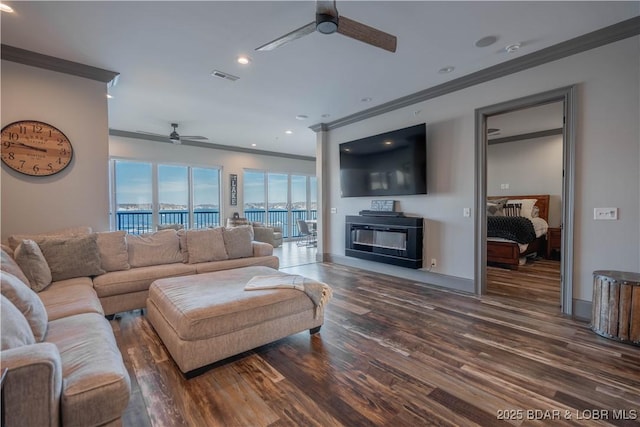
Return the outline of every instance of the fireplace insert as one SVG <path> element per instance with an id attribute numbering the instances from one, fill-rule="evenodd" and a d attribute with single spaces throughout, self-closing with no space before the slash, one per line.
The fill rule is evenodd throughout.
<path id="1" fill-rule="evenodd" d="M 415 217 L 387 217 L 365 216 L 346 216 L 346 241 L 345 254 L 348 256 L 400 266 L 417 269 L 422 267 L 423 225 L 423 219 Z"/>

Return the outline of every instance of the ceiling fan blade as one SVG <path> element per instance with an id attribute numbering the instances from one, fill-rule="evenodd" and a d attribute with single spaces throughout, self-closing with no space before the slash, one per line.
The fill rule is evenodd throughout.
<path id="1" fill-rule="evenodd" d="M 182 139 L 195 140 L 199 140 L 208 141 L 209 139 L 209 138 L 202 136 L 196 136 L 184 135 L 180 135 L 181 140 Z"/>
<path id="2" fill-rule="evenodd" d="M 397 37 L 390 34 L 342 16 L 340 16 L 337 32 L 346 36 L 383 49 L 392 52 L 396 52 L 397 42 Z"/>
<path id="3" fill-rule="evenodd" d="M 316 29 L 316 25 L 315 21 L 314 21 L 289 33 L 255 49 L 257 51 L 267 51 L 272 50 L 292 41 L 300 38 L 306 35 L 313 33 Z"/>

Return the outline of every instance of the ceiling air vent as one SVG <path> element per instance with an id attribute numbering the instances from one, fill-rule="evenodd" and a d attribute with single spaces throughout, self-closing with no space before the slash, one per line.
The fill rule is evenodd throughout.
<path id="1" fill-rule="evenodd" d="M 235 81 L 239 79 L 239 77 L 217 70 L 213 70 L 210 75 L 217 77 L 228 80 L 233 81 Z"/>

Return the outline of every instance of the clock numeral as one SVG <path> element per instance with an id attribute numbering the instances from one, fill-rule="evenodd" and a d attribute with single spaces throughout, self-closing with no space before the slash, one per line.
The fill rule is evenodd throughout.
<path id="1" fill-rule="evenodd" d="M 33 132 L 36 133 L 42 133 L 43 126 L 35 124 L 33 126 Z"/>
<path id="2" fill-rule="evenodd" d="M 63 146 L 64 140 L 62 138 L 58 138 L 57 140 L 58 144 L 56 145 L 60 146 Z"/>
<path id="3" fill-rule="evenodd" d="M 69 152 L 65 149 L 61 149 L 60 151 L 60 155 L 62 156 L 66 156 L 68 153 Z"/>
<path id="4" fill-rule="evenodd" d="M 35 173 L 38 173 L 40 169 L 38 164 L 35 164 L 32 169 Z"/>
<path id="5" fill-rule="evenodd" d="M 53 167 L 52 163 L 48 163 L 47 168 L 47 170 L 52 171 L 53 171 Z"/>
<path id="6" fill-rule="evenodd" d="M 10 140 L 18 140 L 19 138 L 19 134 L 14 132 L 10 132 L 8 135 Z"/>
<path id="7" fill-rule="evenodd" d="M 24 166 L 26 162 L 25 160 L 20 160 L 20 164 L 21 162 L 19 169 L 22 169 Z"/>
<path id="8" fill-rule="evenodd" d="M 2 143 L 5 148 L 7 148 L 7 149 L 11 147 L 11 142 L 9 141 L 3 141 L 3 143 Z"/>
<path id="9" fill-rule="evenodd" d="M 19 133 L 24 134 L 28 133 L 27 132 L 27 127 L 25 126 L 20 125 L 19 128 Z"/>
<path id="10" fill-rule="evenodd" d="M 58 164 L 62 164 L 62 159 L 60 156 L 57 161 Z"/>
<path id="11" fill-rule="evenodd" d="M 52 131 L 50 128 L 49 133 L 49 137 L 50 139 L 53 135 L 52 136 Z"/>
<path id="12" fill-rule="evenodd" d="M 13 152 L 9 152 L 8 155 L 9 159 L 11 160 L 15 160 L 15 153 Z"/>

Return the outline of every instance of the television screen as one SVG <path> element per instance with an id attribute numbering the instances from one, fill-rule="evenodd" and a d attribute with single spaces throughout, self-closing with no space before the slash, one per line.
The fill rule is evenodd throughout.
<path id="1" fill-rule="evenodd" d="M 340 169 L 341 191 L 342 197 L 411 195 L 427 193 L 426 172 L 426 124 L 422 124 L 356 140 L 340 144 Z"/>

